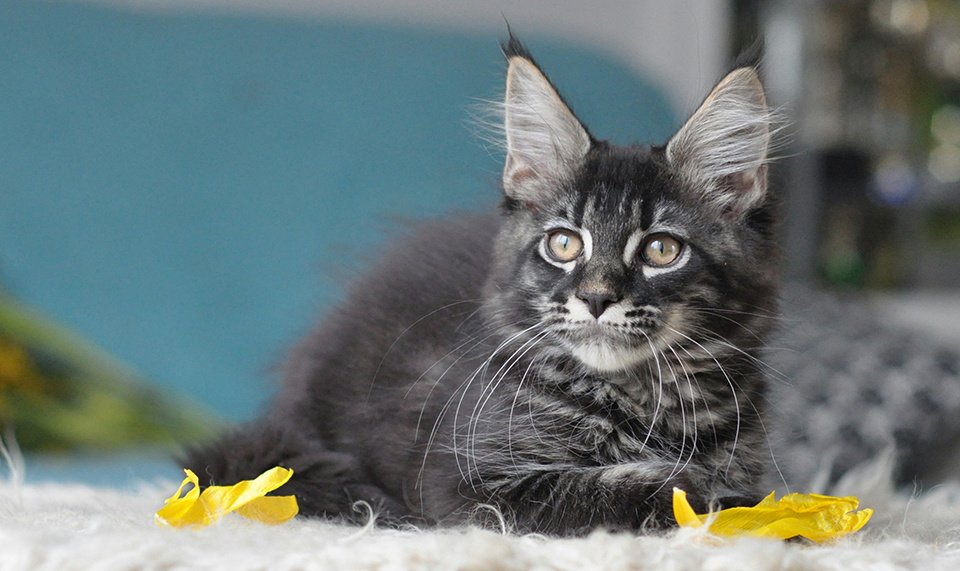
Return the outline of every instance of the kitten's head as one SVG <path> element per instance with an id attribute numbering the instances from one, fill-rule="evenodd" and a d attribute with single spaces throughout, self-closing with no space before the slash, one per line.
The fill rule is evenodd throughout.
<path id="1" fill-rule="evenodd" d="M 770 198 L 767 191 L 767 166 L 771 127 L 764 91 L 754 66 L 739 67 L 724 77 L 684 126 L 663 147 L 619 146 L 595 139 L 575 116 L 521 44 L 513 39 L 503 47 L 508 60 L 504 118 L 507 152 L 503 176 L 504 222 L 498 241 L 488 303 L 499 322 L 538 349 L 571 355 L 588 368 L 606 373 L 629 370 L 669 351 L 710 351 L 731 343 L 740 351 L 757 345 L 773 310 L 776 265 Z"/>

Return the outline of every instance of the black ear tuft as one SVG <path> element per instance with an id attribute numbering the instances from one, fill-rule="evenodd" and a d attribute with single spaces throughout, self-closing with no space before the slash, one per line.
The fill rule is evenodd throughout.
<path id="1" fill-rule="evenodd" d="M 513 57 L 521 57 L 531 62 L 537 64 L 527 49 L 513 32 L 508 23 L 507 25 L 509 37 L 508 40 L 501 42 L 501 48 L 504 55 L 507 60 Z"/>
<path id="2" fill-rule="evenodd" d="M 501 49 L 504 56 L 508 62 L 512 59 L 518 57 L 530 62 L 539 72 L 544 78 L 554 93 L 566 107 L 573 114 L 571 106 L 555 87 L 550 79 L 543 70 L 540 65 L 521 41 L 514 33 L 508 22 L 507 25 L 508 39 L 500 43 Z M 585 126 L 581 124 L 581 127 L 587 132 L 592 141 L 593 137 Z"/>
<path id="3" fill-rule="evenodd" d="M 755 69 L 759 69 L 765 50 L 765 41 L 763 36 L 758 36 L 750 46 L 743 50 L 740 54 L 734 61 L 728 72 L 731 72 L 737 69 L 746 67 Z"/>

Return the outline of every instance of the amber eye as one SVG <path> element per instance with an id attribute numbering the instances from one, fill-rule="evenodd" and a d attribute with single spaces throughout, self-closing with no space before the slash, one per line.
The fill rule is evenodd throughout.
<path id="1" fill-rule="evenodd" d="M 679 241 L 669 235 L 663 234 L 657 234 L 647 240 L 642 251 L 642 256 L 645 262 L 652 266 L 664 266 L 669 264 L 676 260 L 680 253 L 682 247 Z"/>
<path id="2" fill-rule="evenodd" d="M 572 231 L 568 230 L 555 230 L 547 235 L 547 253 L 555 260 L 561 262 L 569 262 L 574 260 L 580 255 L 583 250 L 583 242 L 579 235 Z"/>

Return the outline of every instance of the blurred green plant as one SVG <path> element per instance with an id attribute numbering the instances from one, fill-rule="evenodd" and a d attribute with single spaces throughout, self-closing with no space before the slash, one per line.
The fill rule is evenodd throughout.
<path id="1" fill-rule="evenodd" d="M 123 448 L 144 447 L 174 451 L 182 445 L 206 438 L 223 428 L 224 422 L 214 414 L 183 398 L 172 396 L 151 385 L 129 368 L 75 333 L 0 293 L 0 431 L 14 429 L 19 446 L 26 451 L 109 451 Z"/>

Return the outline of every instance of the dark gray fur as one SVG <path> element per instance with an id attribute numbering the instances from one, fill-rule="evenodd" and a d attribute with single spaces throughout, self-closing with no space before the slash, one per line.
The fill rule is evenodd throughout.
<path id="1" fill-rule="evenodd" d="M 293 479 L 276 493 L 296 495 L 303 514 L 363 518 L 352 507 L 359 499 L 372 505 L 383 522 L 449 525 L 484 519 L 483 503 L 497 507 L 513 530 L 572 535 L 598 528 L 638 530 L 672 525 L 672 487 L 685 488 L 695 508 L 749 504 L 759 499 L 771 458 L 764 422 L 768 372 L 762 364 L 765 337 L 775 323 L 778 296 L 772 207 L 765 193 L 765 167 L 712 180 L 686 152 L 696 145 L 675 149 L 672 163 L 665 147 L 617 146 L 593 138 L 584 130 L 590 146 L 581 157 L 576 142 L 558 142 L 551 173 L 536 172 L 537 163 L 509 148 L 503 202 L 498 213 L 457 216 L 420 225 L 351 286 L 347 299 L 295 348 L 283 368 L 281 390 L 267 416 L 206 447 L 192 451 L 185 463 L 208 484 L 232 484 L 279 464 L 294 469 Z M 631 234 L 665 226 L 680 237 L 690 257 L 679 270 L 646 277 L 639 261 L 623 262 L 624 249 Z M 547 262 L 538 250 L 552 219 L 592 232 L 593 254 L 568 272 Z M 631 307 L 616 327 L 570 322 L 565 301 L 599 289 Z M 600 340 L 631 356 L 656 347 L 647 357 L 620 370 L 600 371 L 573 357 L 572 350 Z M 508 58 L 532 59 L 513 39 L 504 49 Z"/>

